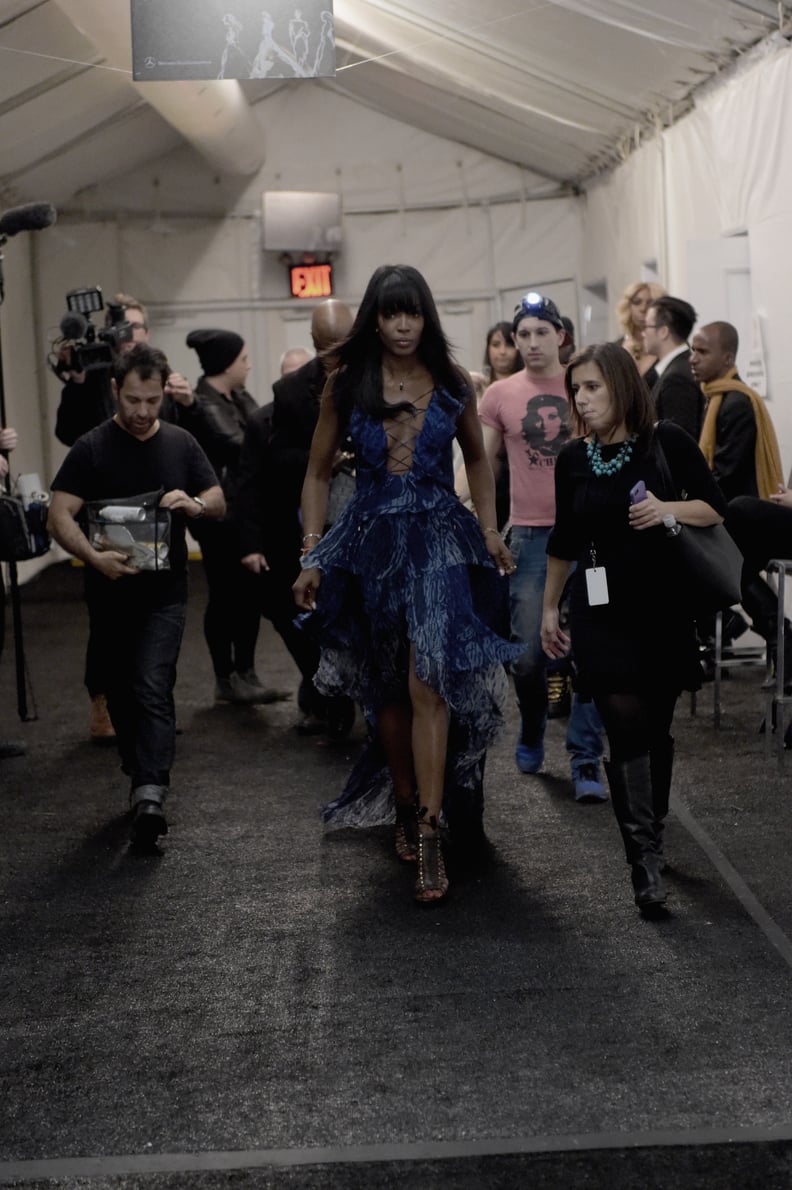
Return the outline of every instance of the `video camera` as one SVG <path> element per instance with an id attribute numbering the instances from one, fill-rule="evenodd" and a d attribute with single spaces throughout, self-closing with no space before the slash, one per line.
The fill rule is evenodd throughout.
<path id="1" fill-rule="evenodd" d="M 101 287 L 73 289 L 66 294 L 67 312 L 60 321 L 60 339 L 55 341 L 49 363 L 60 380 L 67 380 L 72 372 L 91 372 L 103 369 L 109 372 L 113 364 L 115 354 L 123 343 L 131 341 L 134 335 L 134 325 L 126 319 L 124 306 L 116 302 L 107 302 L 106 325 L 98 331 L 90 317 L 104 308 Z"/>

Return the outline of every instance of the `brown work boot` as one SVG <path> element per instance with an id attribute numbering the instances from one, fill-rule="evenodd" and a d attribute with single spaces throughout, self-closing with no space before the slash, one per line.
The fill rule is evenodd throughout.
<path id="1" fill-rule="evenodd" d="M 111 741 L 115 739 L 115 731 L 109 714 L 105 694 L 99 694 L 92 698 L 91 702 L 90 731 L 90 736 L 92 740 L 99 742 Z"/>

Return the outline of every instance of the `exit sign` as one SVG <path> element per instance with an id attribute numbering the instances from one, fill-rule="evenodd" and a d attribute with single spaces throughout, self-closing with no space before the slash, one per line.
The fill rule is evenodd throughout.
<path id="1" fill-rule="evenodd" d="M 316 264 L 314 265 L 298 265 L 290 267 L 291 292 L 294 297 L 301 299 L 310 299 L 331 297 L 333 293 L 332 282 L 332 264 Z"/>

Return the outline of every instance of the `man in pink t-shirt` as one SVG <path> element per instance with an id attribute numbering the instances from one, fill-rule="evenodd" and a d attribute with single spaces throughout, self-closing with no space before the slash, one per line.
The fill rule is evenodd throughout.
<path id="1" fill-rule="evenodd" d="M 541 647 L 540 634 L 546 566 L 546 543 L 555 518 L 554 466 L 561 447 L 569 440 L 568 404 L 559 352 L 566 339 L 564 324 L 553 301 L 531 292 L 521 301 L 512 324 L 512 336 L 525 365 L 522 371 L 490 385 L 479 406 L 487 451 L 493 465 L 504 445 L 509 463 L 512 529 L 509 542 L 516 568 L 510 579 L 511 636 L 529 646 L 512 668 L 521 716 L 521 731 L 516 750 L 517 769 L 525 773 L 538 773 L 544 761 L 544 737 L 547 715 L 546 657 Z M 570 756 L 577 800 L 605 800 L 608 794 L 601 780 L 598 763 L 602 753 L 602 727 L 593 703 L 581 703 L 575 696 L 568 726 L 566 746 Z"/>

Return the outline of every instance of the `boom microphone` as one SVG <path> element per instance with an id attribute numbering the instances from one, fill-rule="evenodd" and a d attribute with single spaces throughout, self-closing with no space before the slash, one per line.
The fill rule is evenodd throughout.
<path id="1" fill-rule="evenodd" d="M 35 230 L 40 230 L 50 226 L 56 221 L 57 211 L 53 205 L 45 203 L 31 203 L 8 210 L 0 219 L 0 235 L 9 238 L 22 231 Z"/>
<path id="2" fill-rule="evenodd" d="M 70 312 L 63 316 L 60 322 L 60 332 L 64 339 L 71 340 L 79 340 L 83 338 L 88 327 L 88 323 L 85 317 L 79 312 Z"/>

